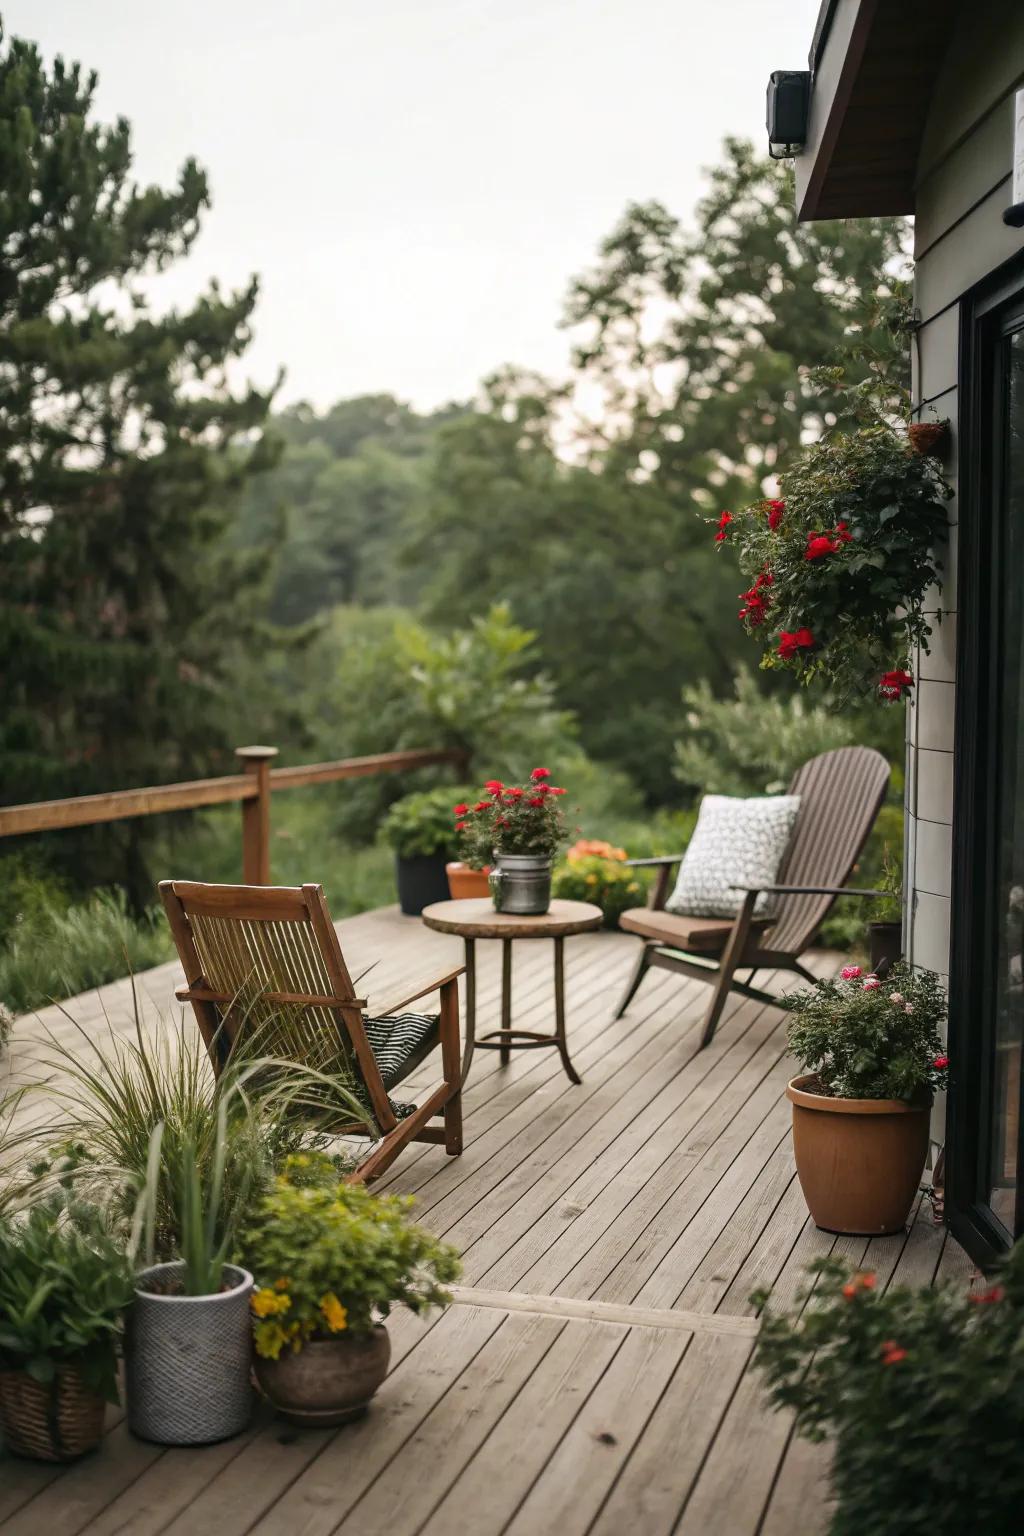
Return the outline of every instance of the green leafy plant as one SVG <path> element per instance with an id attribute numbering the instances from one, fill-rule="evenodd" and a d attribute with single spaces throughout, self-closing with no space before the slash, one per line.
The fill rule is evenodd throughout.
<path id="1" fill-rule="evenodd" d="M 892 851 L 888 843 L 884 846 L 882 862 L 882 874 L 877 887 L 883 894 L 875 903 L 872 914 L 872 919 L 877 922 L 899 922 L 902 917 L 902 862 Z"/>
<path id="2" fill-rule="evenodd" d="M 792 1012 L 788 1044 L 804 1070 L 817 1078 L 811 1091 L 842 1098 L 917 1100 L 945 1087 L 948 1065 L 939 1030 L 947 1011 L 946 993 L 935 974 L 899 963 L 882 979 L 853 964 L 844 968 L 839 978 L 819 980 L 814 986 L 788 995 L 783 1003 Z"/>
<path id="3" fill-rule="evenodd" d="M 571 850 L 567 860 L 556 868 L 553 875 L 552 890 L 555 897 L 593 903 L 601 908 L 607 928 L 616 928 L 623 911 L 643 904 L 646 886 L 633 870 L 614 858 L 590 854 L 573 856 Z"/>
<path id="4" fill-rule="evenodd" d="M 19 1215 L 0 1217 L 0 1369 L 25 1371 L 41 1384 L 50 1383 L 61 1366 L 75 1366 L 89 1388 L 113 1402 L 117 1401 L 116 1364 L 121 1312 L 131 1302 L 133 1289 L 131 1266 L 123 1248 L 103 1229 L 99 1214 L 82 1205 L 73 1206 L 56 1196 Z"/>
<path id="5" fill-rule="evenodd" d="M 255 1345 L 260 1356 L 275 1359 L 286 1346 L 297 1352 L 310 1340 L 342 1333 L 365 1334 L 398 1303 L 420 1312 L 450 1300 L 444 1286 L 458 1278 L 460 1267 L 456 1250 L 408 1220 L 412 1200 L 378 1195 L 341 1179 L 334 1163 L 322 1153 L 310 1152 L 288 1156 L 272 1187 L 264 1193 L 240 1239 L 239 1261 L 256 1276 L 257 1286 L 252 1299 Z"/>
<path id="6" fill-rule="evenodd" d="M 566 825 L 559 799 L 567 792 L 562 787 L 549 784 L 550 770 L 545 767 L 534 768 L 527 783 L 508 785 L 497 779 L 486 780 L 482 797 L 473 804 L 463 802 L 454 806 L 455 828 L 460 835 L 466 861 L 477 869 L 491 860 L 492 852 L 499 853 L 552 857 L 566 838 Z"/>
<path id="7" fill-rule="evenodd" d="M 0 1002 L 0 1050 L 1 1052 L 8 1043 L 13 1026 L 13 1020 L 12 1016 L 6 1008 Z"/>
<path id="8" fill-rule="evenodd" d="M 225 1173 L 231 1149 L 228 1124 L 228 1101 L 222 1097 L 218 1103 L 212 1154 L 201 1170 L 196 1136 L 189 1131 L 180 1140 L 178 1248 L 183 1265 L 182 1292 L 189 1296 L 213 1296 L 221 1289 L 224 1266 L 235 1241 L 237 1226 L 246 1208 L 253 1181 L 260 1176 L 253 1166 L 243 1171 L 241 1187 L 235 1191 L 230 1206 L 225 1203 Z M 145 1232 L 145 1256 L 147 1267 L 155 1263 L 155 1238 L 162 1144 L 165 1127 L 162 1123 L 155 1127 L 150 1141 L 146 1181 L 135 1216 L 135 1232 Z"/>
<path id="9" fill-rule="evenodd" d="M 457 840 L 452 819 L 452 806 L 464 800 L 474 792 L 470 789 L 444 785 L 430 790 L 414 792 L 393 803 L 381 823 L 381 835 L 399 856 L 406 858 L 430 856 L 453 856 Z"/>
<path id="10" fill-rule="evenodd" d="M 100 890 L 86 900 L 71 904 L 47 889 L 38 894 L 10 926 L 0 954 L 0 1000 L 17 1014 L 93 989 L 124 975 L 130 969 L 138 971 L 161 963 L 173 955 L 173 946 L 161 913 L 154 907 L 138 918 L 130 913 L 123 890 Z"/>
<path id="11" fill-rule="evenodd" d="M 776 1408 L 796 1411 L 797 1432 L 811 1441 L 835 1440 L 831 1477 L 837 1501 L 829 1527 L 830 1536 L 904 1536 L 910 1532 L 955 1536 L 974 1531 L 989 1536 L 1011 1536 L 1019 1530 L 1024 1494 L 1024 1463 L 1018 1453 L 1024 1437 L 1024 1242 L 1018 1242 L 993 1282 L 968 1293 L 961 1285 L 933 1289 L 884 1291 L 873 1273 L 854 1274 L 842 1263 L 826 1258 L 813 1265 L 816 1283 L 795 1315 L 764 1310 L 755 1358 Z M 761 1290 L 751 1300 L 766 1308 L 771 1294 Z"/>
<path id="12" fill-rule="evenodd" d="M 871 383 L 848 393 L 862 423 L 853 431 L 834 430 L 804 449 L 780 478 L 780 497 L 756 502 L 735 517 L 726 512 L 719 517 L 717 541 L 736 543 L 742 570 L 753 584 L 741 596 L 740 621 L 764 645 L 762 667 L 786 667 L 806 683 L 815 678 L 832 686 L 843 699 L 859 694 L 890 700 L 901 700 L 914 682 L 906 667 L 912 647 L 927 644 L 930 628 L 924 613 L 925 592 L 938 579 L 934 551 L 947 531 L 944 501 L 951 493 L 934 461 L 911 452 L 903 430 L 897 430 L 873 403 Z"/>

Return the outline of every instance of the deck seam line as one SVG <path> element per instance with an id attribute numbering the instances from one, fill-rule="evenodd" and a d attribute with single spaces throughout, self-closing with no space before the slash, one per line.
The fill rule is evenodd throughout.
<path id="1" fill-rule="evenodd" d="M 710 1333 L 749 1338 L 755 1338 L 759 1329 L 755 1318 L 690 1310 L 671 1310 L 561 1296 L 540 1296 L 514 1291 L 493 1291 L 455 1285 L 449 1289 L 455 1305 L 491 1308 L 509 1313 L 528 1313 L 595 1322 L 692 1333 Z"/>

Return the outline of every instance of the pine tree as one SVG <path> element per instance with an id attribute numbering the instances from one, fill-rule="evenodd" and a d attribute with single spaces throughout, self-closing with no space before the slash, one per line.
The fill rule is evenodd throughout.
<path id="1" fill-rule="evenodd" d="M 205 173 L 189 158 L 172 190 L 132 182 L 130 124 L 92 121 L 96 76 L 58 58 L 49 68 L 29 41 L 0 38 L 0 640 L 3 704 L 0 714 L 0 783 L 7 803 L 168 781 L 230 766 L 231 731 L 239 727 L 230 681 L 247 638 L 248 595 L 262 578 L 267 552 L 232 550 L 224 536 L 238 492 L 271 456 L 262 433 L 271 395 L 229 385 L 228 372 L 247 347 L 258 280 L 236 293 L 223 293 L 215 283 L 190 307 L 157 314 L 146 300 L 146 280 L 189 252 L 210 199 Z M 48 839 L 47 854 L 90 882 L 120 878 L 137 900 L 153 897 L 143 849 L 152 822 L 145 819 Z"/>

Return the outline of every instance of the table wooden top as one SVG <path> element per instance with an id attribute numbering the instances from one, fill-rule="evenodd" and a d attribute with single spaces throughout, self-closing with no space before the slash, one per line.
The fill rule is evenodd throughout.
<path id="1" fill-rule="evenodd" d="M 600 908 L 590 903 L 557 899 L 553 900 L 547 913 L 538 915 L 498 913 L 489 898 L 474 898 L 439 902 L 429 905 L 422 912 L 422 920 L 429 928 L 469 938 L 551 938 L 572 935 L 595 929 L 602 925 L 603 914 Z"/>

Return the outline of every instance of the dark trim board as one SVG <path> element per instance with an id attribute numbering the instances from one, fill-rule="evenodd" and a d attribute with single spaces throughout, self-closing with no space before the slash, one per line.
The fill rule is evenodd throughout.
<path id="1" fill-rule="evenodd" d="M 956 712 L 954 744 L 953 881 L 951 907 L 949 1052 L 953 1066 L 947 1122 L 947 1208 L 953 1233 L 978 1263 L 991 1264 L 1007 1247 L 1006 1234 L 980 1198 L 991 1120 L 995 966 L 990 952 L 999 918 L 995 911 L 996 872 L 991 854 L 996 845 L 996 785 L 1002 616 L 995 579 L 1004 570 L 1001 524 L 989 514 L 999 492 L 993 436 L 991 337 L 996 315 L 1017 302 L 1024 310 L 1024 256 L 1017 255 L 961 298 L 959 350 L 960 410 L 960 510 L 958 530 L 958 615 Z M 1018 1208 L 1021 1198 L 1024 1170 L 1018 1165 Z"/>

